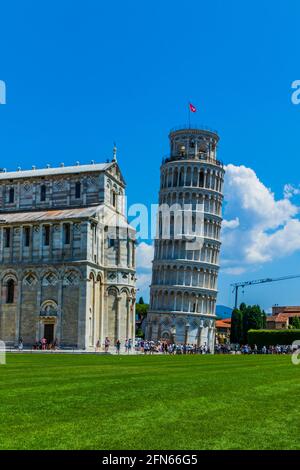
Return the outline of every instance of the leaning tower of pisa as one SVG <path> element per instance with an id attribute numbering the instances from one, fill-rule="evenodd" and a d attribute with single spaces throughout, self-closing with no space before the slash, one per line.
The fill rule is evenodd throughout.
<path id="1" fill-rule="evenodd" d="M 162 161 L 161 170 L 158 217 L 150 296 L 150 307 L 147 319 L 146 338 L 156 340 L 164 339 L 178 343 L 186 343 L 207 346 L 213 353 L 215 333 L 215 314 L 220 246 L 220 235 L 222 212 L 224 169 L 222 164 L 217 158 L 217 146 L 219 138 L 216 132 L 195 128 L 170 131 L 170 155 Z"/>

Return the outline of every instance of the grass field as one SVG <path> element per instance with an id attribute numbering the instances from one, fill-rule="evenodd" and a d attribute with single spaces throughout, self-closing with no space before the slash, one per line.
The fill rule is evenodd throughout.
<path id="1" fill-rule="evenodd" d="M 232 449 L 300 449 L 300 367 L 294 366 L 289 356 L 145 356 L 127 357 L 83 355 L 43 355 L 9 354 L 6 366 L 0 366 L 0 449 L 7 449 Z"/>

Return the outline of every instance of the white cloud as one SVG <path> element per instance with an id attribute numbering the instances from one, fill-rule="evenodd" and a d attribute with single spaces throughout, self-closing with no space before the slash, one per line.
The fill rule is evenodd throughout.
<path id="1" fill-rule="evenodd" d="M 142 242 L 137 245 L 136 252 L 137 279 L 136 285 L 139 290 L 137 296 L 143 296 L 144 300 L 147 301 L 149 297 L 149 285 L 151 284 L 152 268 L 152 262 L 154 255 L 154 249 L 153 245 L 148 244 L 144 242 Z"/>
<path id="2" fill-rule="evenodd" d="M 151 271 L 150 271 L 146 273 L 137 273 L 137 279 L 136 286 L 139 290 L 139 291 L 143 293 L 143 292 L 147 291 L 151 283 Z"/>
<path id="3" fill-rule="evenodd" d="M 238 217 L 234 218 L 236 219 L 228 220 L 224 219 L 222 223 L 222 228 L 225 229 L 234 229 L 238 227 L 240 223 Z"/>
<path id="4" fill-rule="evenodd" d="M 246 259 L 251 263 L 272 261 L 273 259 L 289 255 L 300 249 L 300 220 L 292 219 L 281 229 L 277 230 L 275 233 L 269 234 L 259 232 L 251 245 L 246 250 Z"/>
<path id="5" fill-rule="evenodd" d="M 298 213 L 298 208 L 294 205 L 286 198 L 276 201 L 274 195 L 258 178 L 253 170 L 244 166 L 237 166 L 230 164 L 226 168 L 226 175 L 225 198 L 226 202 L 242 211 L 250 223 L 254 223 L 258 227 L 262 229 L 267 229 L 276 228 L 285 223 L 292 217 Z"/>
<path id="6" fill-rule="evenodd" d="M 296 187 L 291 184 L 286 184 L 284 187 L 284 197 L 288 199 L 292 198 L 292 197 L 300 194 L 300 190 L 299 187 Z"/>
<path id="7" fill-rule="evenodd" d="M 231 268 L 227 268 L 221 269 L 221 272 L 224 273 L 231 275 L 239 275 L 243 274 L 246 270 L 246 268 L 242 267 L 233 267 Z"/>
<path id="8" fill-rule="evenodd" d="M 154 254 L 154 250 L 153 245 L 150 245 L 144 242 L 142 242 L 137 245 L 136 252 L 136 263 L 139 268 L 148 269 L 146 268 L 151 269 L 152 267 L 152 262 Z"/>
<path id="9" fill-rule="evenodd" d="M 242 273 L 246 270 L 282 257 L 290 255 L 300 249 L 300 222 L 298 218 L 299 207 L 292 202 L 292 197 L 298 194 L 298 189 L 289 184 L 284 186 L 284 198 L 276 199 L 274 193 L 263 184 L 252 169 L 244 166 L 236 166 L 229 164 L 226 169 L 225 192 L 225 214 L 226 218 L 224 228 L 233 230 L 223 230 L 222 235 L 223 246 L 222 251 L 222 260 L 223 272 L 237 275 Z"/>

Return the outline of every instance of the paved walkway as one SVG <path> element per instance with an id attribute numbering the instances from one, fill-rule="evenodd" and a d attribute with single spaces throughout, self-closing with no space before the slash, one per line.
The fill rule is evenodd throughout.
<path id="1" fill-rule="evenodd" d="M 117 355 L 113 347 L 108 353 L 107 351 L 107 353 L 103 351 L 91 351 L 76 349 L 67 349 L 45 350 L 40 350 L 28 349 L 24 348 L 21 352 L 16 348 L 8 348 L 10 347 L 6 348 L 6 352 L 18 354 L 74 354 L 78 354 L 101 355 Z M 145 354 L 140 351 L 136 351 L 129 353 L 129 354 L 124 351 L 120 350 L 120 355 L 132 355 Z"/>

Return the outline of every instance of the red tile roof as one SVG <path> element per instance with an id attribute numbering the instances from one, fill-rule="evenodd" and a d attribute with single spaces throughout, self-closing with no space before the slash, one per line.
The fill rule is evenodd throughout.
<path id="1" fill-rule="evenodd" d="M 268 316 L 266 319 L 267 322 L 278 322 L 282 323 L 283 322 L 287 322 L 289 315 L 279 313 L 281 314 L 279 314 L 272 316 Z"/>
<path id="2" fill-rule="evenodd" d="M 230 329 L 231 327 L 231 325 L 229 323 L 225 322 L 222 320 L 217 320 L 216 323 L 216 328 L 225 328 Z"/>

